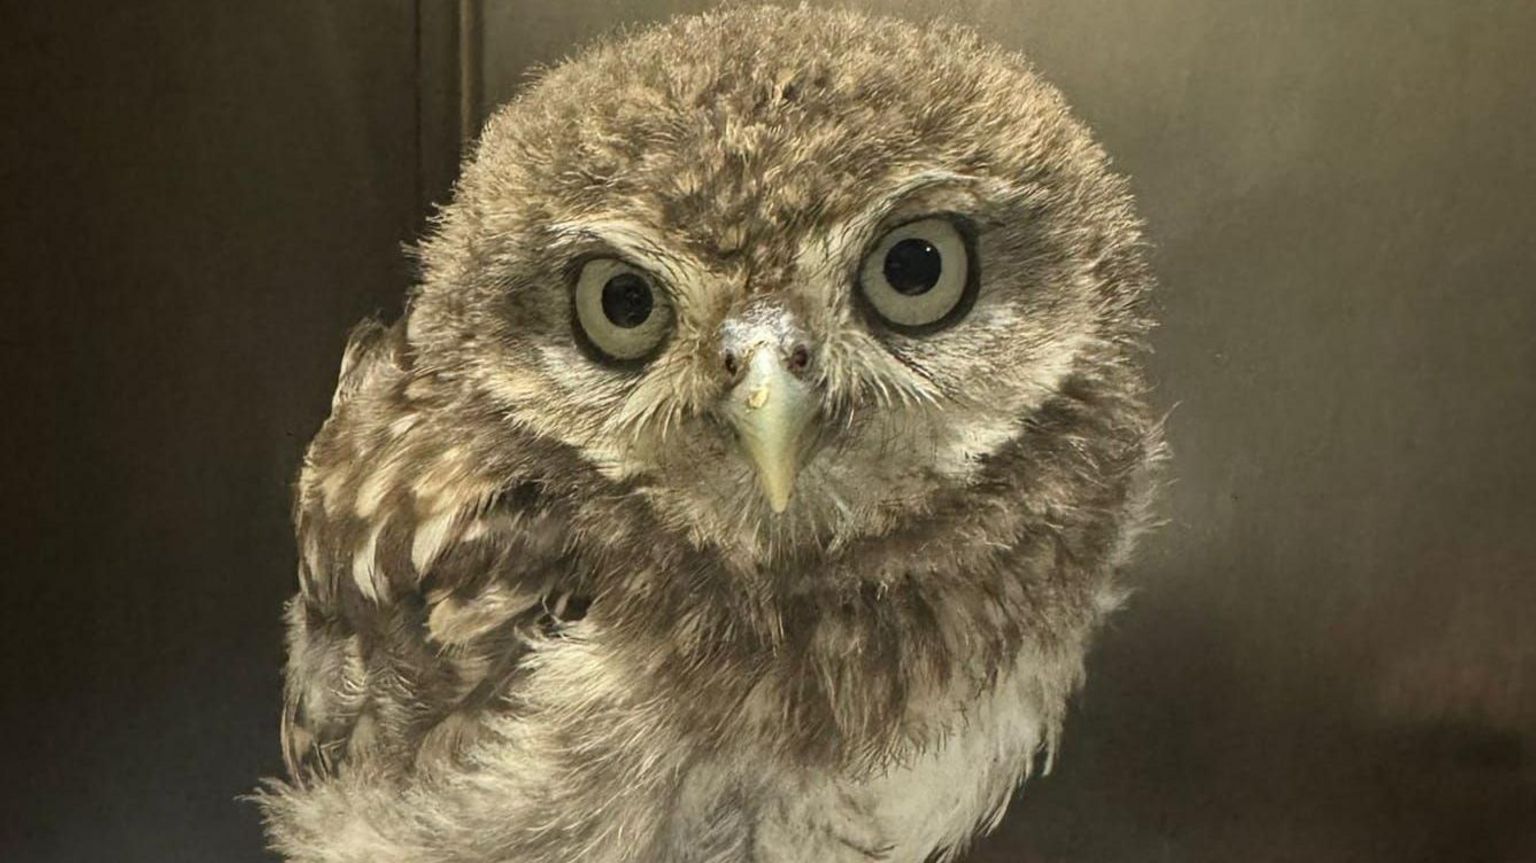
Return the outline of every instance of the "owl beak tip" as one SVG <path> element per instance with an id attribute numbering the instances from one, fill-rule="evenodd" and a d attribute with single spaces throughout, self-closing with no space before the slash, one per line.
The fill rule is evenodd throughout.
<path id="1" fill-rule="evenodd" d="M 766 473 L 760 472 L 760 480 L 764 494 L 767 499 L 770 509 L 776 514 L 781 514 L 785 512 L 793 495 L 793 488 L 794 480 L 793 471 L 772 476 Z"/>

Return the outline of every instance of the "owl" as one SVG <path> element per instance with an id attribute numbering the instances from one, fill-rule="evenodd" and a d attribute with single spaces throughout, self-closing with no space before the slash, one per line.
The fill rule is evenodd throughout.
<path id="1" fill-rule="evenodd" d="M 1124 594 L 1116 575 L 1144 523 L 1162 444 L 1140 369 L 1152 281 L 1129 188 L 1057 93 L 1021 58 L 960 27 L 770 6 L 724 10 L 610 38 L 551 70 L 490 119 L 419 253 L 420 278 L 397 322 L 364 322 L 350 335 L 329 417 L 307 450 L 295 500 L 300 589 L 287 608 L 289 649 L 282 737 L 290 778 L 270 781 L 260 798 L 273 848 L 293 862 L 514 861 L 521 863 L 653 861 L 945 861 L 997 823 L 1018 783 L 1050 764 L 1091 635 Z"/>

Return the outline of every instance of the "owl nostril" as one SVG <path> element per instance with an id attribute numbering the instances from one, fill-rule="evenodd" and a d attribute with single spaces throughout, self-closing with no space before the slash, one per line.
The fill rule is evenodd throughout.
<path id="1" fill-rule="evenodd" d="M 792 373 L 801 374 L 808 368 L 810 361 L 810 351 L 804 344 L 796 344 L 790 352 L 787 361 L 787 367 Z"/>

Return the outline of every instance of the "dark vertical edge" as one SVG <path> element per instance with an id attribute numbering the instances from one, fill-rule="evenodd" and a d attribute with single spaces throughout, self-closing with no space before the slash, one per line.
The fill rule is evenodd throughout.
<path id="1" fill-rule="evenodd" d="M 478 0 L 416 0 L 418 178 L 417 183 L 417 204 L 424 226 L 437 204 L 447 200 L 457 174 L 464 147 L 472 138 L 478 115 L 480 76 L 478 68 L 480 30 Z"/>
<path id="2" fill-rule="evenodd" d="M 476 138 L 485 109 L 483 102 L 483 84 L 482 47 L 484 39 L 482 0 L 458 0 L 460 93 L 459 128 L 461 142 L 466 145 Z"/>

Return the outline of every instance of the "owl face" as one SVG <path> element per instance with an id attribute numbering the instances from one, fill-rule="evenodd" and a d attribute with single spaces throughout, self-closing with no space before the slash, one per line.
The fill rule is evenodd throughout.
<path id="1" fill-rule="evenodd" d="M 625 494 L 642 495 L 665 528 L 750 561 L 815 544 L 828 549 L 921 518 L 956 490 L 987 481 L 988 460 L 1020 435 L 1036 409 L 1071 375 L 1084 373 L 1126 336 L 1134 285 L 1115 270 L 1134 225 L 1124 191 L 1052 91 L 1019 62 L 966 34 L 849 17 L 808 30 L 796 18 L 816 12 L 770 10 L 693 20 L 594 50 L 554 72 L 491 120 L 435 236 L 423 246 L 424 283 L 412 304 L 407 335 L 426 366 L 497 410 L 475 414 L 483 434 L 529 434 L 561 442 Z"/>

